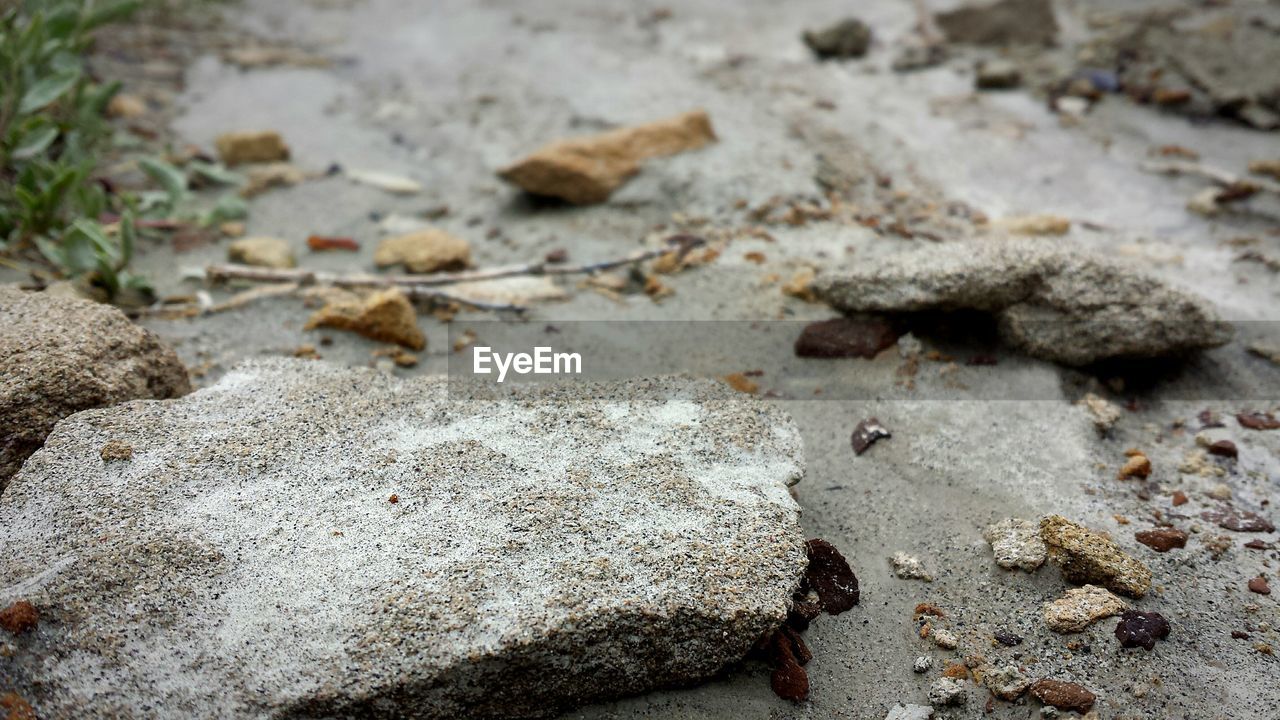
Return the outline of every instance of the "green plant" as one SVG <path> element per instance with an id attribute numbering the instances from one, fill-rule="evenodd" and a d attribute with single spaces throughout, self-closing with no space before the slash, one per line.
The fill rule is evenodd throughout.
<path id="1" fill-rule="evenodd" d="M 110 136 L 104 112 L 119 85 L 94 83 L 85 72 L 84 60 L 94 29 L 129 16 L 140 4 L 140 0 L 29 0 L 0 3 L 0 48 L 0 247 L 19 252 L 33 246 L 62 274 L 75 277 L 93 273 L 93 279 L 110 292 L 141 282 L 126 273 L 135 237 L 130 207 L 116 207 L 124 202 L 110 197 L 93 176 L 101 150 Z M 99 215 L 115 208 L 125 217 L 112 232 L 97 222 Z"/>

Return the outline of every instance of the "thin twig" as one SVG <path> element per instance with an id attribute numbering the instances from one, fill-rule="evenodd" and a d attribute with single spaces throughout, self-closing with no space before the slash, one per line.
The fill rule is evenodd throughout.
<path id="1" fill-rule="evenodd" d="M 1225 170 L 1197 163 L 1186 161 L 1154 162 L 1149 161 L 1141 164 L 1142 169 L 1149 172 L 1171 175 L 1190 175 L 1202 177 L 1224 187 L 1238 187 L 1243 186 L 1280 195 L 1280 185 L 1267 180 L 1248 177 L 1241 177 Z"/>

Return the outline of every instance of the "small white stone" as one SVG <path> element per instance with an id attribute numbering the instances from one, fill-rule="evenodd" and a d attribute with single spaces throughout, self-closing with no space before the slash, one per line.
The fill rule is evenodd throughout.
<path id="1" fill-rule="evenodd" d="M 932 658 L 928 656 L 918 656 L 913 665 L 913 671 L 918 674 L 922 674 L 927 672 L 932 668 L 933 664 Z"/>
<path id="2" fill-rule="evenodd" d="M 961 704 L 965 700 L 966 690 L 964 683 L 958 679 L 947 677 L 941 677 L 931 685 L 929 692 L 929 700 L 934 705 L 948 706 Z"/>

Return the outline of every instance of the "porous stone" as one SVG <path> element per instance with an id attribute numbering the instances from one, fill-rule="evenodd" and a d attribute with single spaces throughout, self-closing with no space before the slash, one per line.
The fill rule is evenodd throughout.
<path id="1" fill-rule="evenodd" d="M 864 261 L 854 270 L 825 272 L 816 278 L 812 288 L 818 297 L 845 313 L 879 312 L 902 313 L 942 310 L 973 310 L 993 314 L 1002 340 L 1030 355 L 1074 367 L 1107 359 L 1167 356 L 1222 345 L 1231 339 L 1231 327 L 1220 320 L 1205 302 L 1138 272 L 1079 252 L 1066 253 L 1030 240 L 988 239 L 937 245 L 875 261 Z"/>
<path id="2" fill-rule="evenodd" d="M 382 240 L 375 249 L 374 260 L 378 268 L 401 264 L 410 273 L 428 273 L 445 270 L 456 270 L 466 268 L 471 262 L 470 245 L 467 241 L 440 230 L 432 228 L 409 233 Z"/>
<path id="3" fill-rule="evenodd" d="M 982 678 L 983 683 L 996 698 L 1007 701 L 1014 701 L 1024 693 L 1031 682 L 1015 665 L 1000 665 L 986 670 Z"/>
<path id="4" fill-rule="evenodd" d="M 1059 564 L 1063 578 L 1077 584 L 1094 584 L 1131 597 L 1141 598 L 1151 586 L 1152 573 L 1143 563 L 1125 553 L 1109 538 L 1058 515 L 1049 515 L 1042 518 L 1040 524 L 1041 536 L 1048 547 L 1049 557 Z"/>
<path id="5" fill-rule="evenodd" d="M 228 257 L 231 261 L 247 265 L 281 269 L 295 267 L 296 261 L 288 242 L 280 238 L 268 237 L 249 237 L 235 240 L 228 245 Z"/>
<path id="6" fill-rule="evenodd" d="M 220 159 L 229 167 L 247 163 L 256 163 L 284 161 L 289 159 L 290 151 L 280 134 L 274 131 L 236 131 L 222 134 L 215 139 L 215 146 Z"/>
<path id="7" fill-rule="evenodd" d="M 984 530 L 983 537 L 991 545 L 996 562 L 1001 567 L 1007 569 L 1021 569 L 1032 573 L 1046 561 L 1047 548 L 1041 536 L 1038 524 L 1028 520 L 1016 518 L 1007 518 L 989 526 Z"/>
<path id="8" fill-rule="evenodd" d="M 930 703 L 936 706 L 949 706 L 963 704 L 966 694 L 965 681 L 948 677 L 940 677 L 931 684 L 928 695 Z"/>
<path id="9" fill-rule="evenodd" d="M 898 578 L 920 580 L 931 582 L 934 578 L 925 568 L 922 562 L 916 557 L 903 552 L 897 552 L 889 559 Z"/>
<path id="10" fill-rule="evenodd" d="M 41 651 L 4 658 L 6 688 L 25 696 L 46 717 L 526 717 L 554 715 L 568 706 L 711 677 L 782 624 L 807 562 L 797 506 L 787 490 L 804 472 L 799 429 L 782 411 L 709 381 L 674 378 L 460 393 L 441 377 L 401 380 L 372 370 L 339 368 L 322 362 L 279 359 L 240 365 L 214 386 L 167 403 L 136 403 L 81 413 L 61 423 L 0 499 L 0 604 L 17 592 L 41 609 Z M 110 438 L 130 444 L 134 461 L 104 465 L 97 453 Z"/>
<path id="11" fill-rule="evenodd" d="M 83 299 L 25 292 L 0 285 L 0 429 L 0 493 L 28 456 L 42 445 L 47 434 L 59 420 L 78 411 L 138 399 L 177 397 L 191 390 L 186 370 L 173 351 L 150 332 L 135 325 L 119 309 Z"/>
<path id="12" fill-rule="evenodd" d="M 417 324 L 416 313 L 412 304 L 402 291 L 397 288 L 389 288 L 371 294 L 362 300 L 354 297 L 337 296 L 313 315 L 306 324 L 306 329 L 329 327 L 352 331 L 374 340 L 396 343 L 414 350 L 423 350 L 426 346 L 426 337 Z"/>
<path id="13" fill-rule="evenodd" d="M 1044 605 L 1043 614 L 1046 625 L 1056 633 L 1080 633 L 1093 623 L 1103 618 L 1121 614 L 1129 607 L 1126 603 L 1106 589 L 1090 585 L 1086 585 L 1080 588 L 1071 588 L 1060 598 Z"/>
<path id="14" fill-rule="evenodd" d="M 706 111 L 696 110 L 663 120 L 615 130 L 588 137 L 562 140 L 543 147 L 524 159 L 499 171 L 499 176 L 533 194 L 560 198 L 574 204 L 593 204 L 603 202 L 619 187 L 638 172 L 644 160 L 697 149 L 715 141 L 716 137 Z"/>

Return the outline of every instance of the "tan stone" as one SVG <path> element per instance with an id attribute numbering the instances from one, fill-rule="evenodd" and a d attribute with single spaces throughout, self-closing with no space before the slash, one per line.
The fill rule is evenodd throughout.
<path id="1" fill-rule="evenodd" d="M 122 93 L 114 96 L 107 105 L 106 112 L 109 117 L 126 119 L 139 117 L 147 113 L 147 105 L 142 99 L 136 96 Z"/>
<path id="2" fill-rule="evenodd" d="M 414 350 L 423 350 L 426 346 L 426 338 L 417 324 L 416 313 L 412 304 L 402 291 L 396 288 L 390 288 L 372 294 L 363 300 L 338 299 L 317 311 L 308 321 L 306 329 L 325 327 L 352 331 L 374 340 L 395 343 Z"/>
<path id="3" fill-rule="evenodd" d="M 431 228 L 382 240 L 375 250 L 374 259 L 376 265 L 383 267 L 401 264 L 411 273 L 425 273 L 466 268 L 470 263 L 470 247 L 467 241 L 437 229 Z"/>
<path id="4" fill-rule="evenodd" d="M 1065 217 L 1041 214 L 1003 218 L 994 223 L 996 227 L 1012 234 L 1042 236 L 1056 236 L 1066 234 L 1070 228 L 1070 221 Z"/>
<path id="5" fill-rule="evenodd" d="M 236 131 L 222 134 L 216 138 L 215 144 L 219 157 L 226 165 L 231 166 L 247 163 L 273 162 L 289 160 L 290 151 L 279 133 L 274 131 Z"/>
<path id="6" fill-rule="evenodd" d="M 717 140 L 706 111 L 696 110 L 663 120 L 615 130 L 592 136 L 558 141 L 543 147 L 527 157 L 499 171 L 499 176 L 533 194 L 556 197 L 575 204 L 593 204 L 603 202 L 619 187 L 640 170 L 641 163 L 647 159 L 671 155 L 700 148 Z"/>
<path id="7" fill-rule="evenodd" d="M 1150 587 L 1152 576 L 1151 570 L 1141 562 L 1125 553 L 1108 537 L 1077 524 L 1059 515 L 1049 515 L 1042 518 L 1040 528 L 1041 536 L 1049 549 L 1049 557 L 1059 565 L 1064 579 L 1077 584 L 1095 584 L 1132 597 L 1142 597 Z"/>
<path id="8" fill-rule="evenodd" d="M 295 266 L 296 262 L 288 243 L 284 240 L 278 238 L 258 236 L 238 239 L 228 245 L 228 258 L 233 262 L 256 266 L 275 268 L 290 268 Z"/>
<path id="9" fill-rule="evenodd" d="M 1080 588 L 1069 589 L 1061 598 L 1043 605 L 1043 615 L 1046 625 L 1056 633 L 1072 633 L 1081 632 L 1094 622 L 1103 618 L 1121 614 L 1129 607 L 1125 602 L 1106 589 L 1091 585 L 1086 585 Z"/>
<path id="10" fill-rule="evenodd" d="M 244 198 L 251 198 L 277 187 L 287 187 L 299 184 L 306 179 L 306 173 L 291 164 L 284 162 L 274 162 L 249 169 L 247 176 L 247 181 L 238 193 Z"/>

